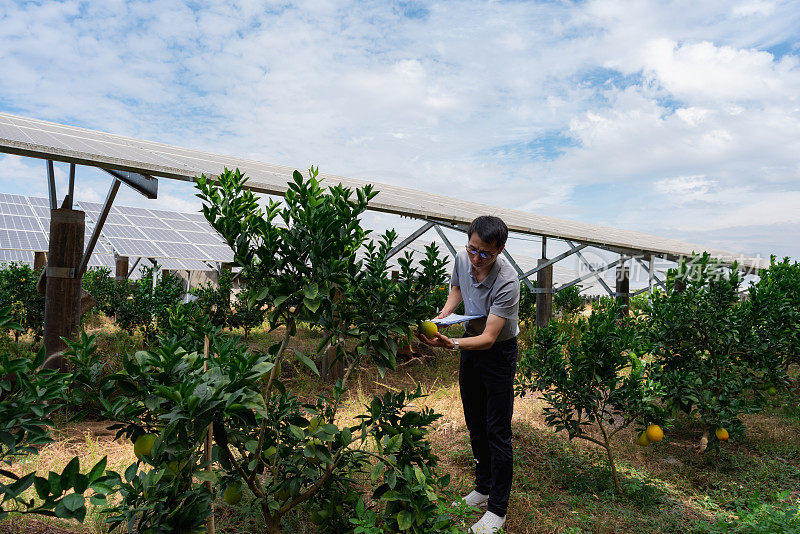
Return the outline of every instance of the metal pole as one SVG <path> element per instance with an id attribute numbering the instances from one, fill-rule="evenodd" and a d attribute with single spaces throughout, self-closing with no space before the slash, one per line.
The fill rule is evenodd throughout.
<path id="1" fill-rule="evenodd" d="M 48 190 L 51 210 L 54 210 L 58 208 L 57 204 L 56 189 L 54 174 L 53 160 L 47 160 L 46 164 L 48 179 Z"/>
<path id="2" fill-rule="evenodd" d="M 445 244 L 455 259 L 457 255 L 455 248 L 443 232 L 438 225 L 434 225 L 435 230 L 436 230 L 440 237 L 444 240 Z"/>
<path id="3" fill-rule="evenodd" d="M 541 258 L 546 260 L 547 237 L 543 236 L 542 238 L 542 242 L 541 247 L 542 245 L 541 254 Z"/>
<path id="4" fill-rule="evenodd" d="M 84 273 L 87 267 L 88 263 L 101 231 L 107 217 L 116 194 L 120 186 L 121 181 L 114 179 L 108 192 L 106 200 L 101 213 L 96 223 L 91 237 L 87 247 L 86 248 L 78 271 L 80 274 Z"/>
<path id="5" fill-rule="evenodd" d="M 68 194 L 65 200 L 66 207 L 69 209 L 72 209 L 74 196 L 74 187 L 76 166 L 73 162 L 70 165 L 69 183 L 68 188 Z"/>

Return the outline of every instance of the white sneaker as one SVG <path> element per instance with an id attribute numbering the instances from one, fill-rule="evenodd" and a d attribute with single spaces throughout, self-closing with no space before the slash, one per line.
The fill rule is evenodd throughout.
<path id="1" fill-rule="evenodd" d="M 496 532 L 502 528 L 505 522 L 506 518 L 505 516 L 501 517 L 491 512 L 487 511 L 479 521 L 470 528 L 469 532 L 474 533 L 487 534 Z"/>
<path id="2" fill-rule="evenodd" d="M 461 505 L 461 502 L 465 502 L 469 506 L 486 506 L 488 501 L 489 495 L 484 495 L 474 490 L 466 496 L 459 500 L 453 502 L 451 505 L 457 507 Z"/>

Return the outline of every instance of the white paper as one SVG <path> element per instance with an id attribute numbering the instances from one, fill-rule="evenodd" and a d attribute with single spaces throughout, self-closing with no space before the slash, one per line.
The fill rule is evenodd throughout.
<path id="1" fill-rule="evenodd" d="M 466 322 L 471 320 L 486 317 L 485 315 L 471 315 L 473 316 L 454 314 L 450 314 L 444 318 L 438 319 L 432 319 L 431 321 L 436 324 L 441 325 L 453 325 L 453 324 Z"/>

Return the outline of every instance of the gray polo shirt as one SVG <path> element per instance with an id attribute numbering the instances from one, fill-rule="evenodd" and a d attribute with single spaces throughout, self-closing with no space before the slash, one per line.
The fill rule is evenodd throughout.
<path id="1" fill-rule="evenodd" d="M 476 281 L 466 249 L 457 254 L 451 281 L 451 286 L 459 286 L 465 306 L 465 315 L 486 315 L 492 314 L 508 319 L 498 336 L 497 341 L 504 341 L 514 337 L 519 333 L 518 322 L 518 314 L 520 295 L 520 284 L 516 271 L 504 257 L 499 256 L 494 263 L 487 277 L 481 282 Z M 467 332 L 471 335 L 480 335 L 485 328 L 486 318 L 470 321 L 467 326 Z"/>

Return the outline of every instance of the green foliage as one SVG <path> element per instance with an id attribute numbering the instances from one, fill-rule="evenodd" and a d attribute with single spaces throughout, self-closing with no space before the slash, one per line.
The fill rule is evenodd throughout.
<path id="1" fill-rule="evenodd" d="M 201 284 L 191 289 L 189 292 L 197 298 L 191 303 L 201 313 L 209 319 L 212 324 L 220 328 L 230 327 L 231 310 L 232 274 L 230 270 L 222 269 L 219 275 L 217 283 L 209 282 L 205 284 Z"/>
<path id="2" fill-rule="evenodd" d="M 44 361 L 43 347 L 33 359 L 12 356 L 5 352 L 0 352 L 0 457 L 0 463 L 13 467 L 22 457 L 38 454 L 39 447 L 51 442 L 50 432 L 53 422 L 49 417 L 61 404 L 71 375 L 52 370 L 36 370 Z M 107 485 L 109 478 L 105 473 L 105 457 L 86 474 L 80 473 L 79 458 L 71 459 L 61 473 L 50 472 L 47 477 L 36 476 L 35 472 L 20 474 L 0 467 L 0 520 L 6 519 L 10 513 L 43 515 L 77 520 L 82 522 L 86 514 L 85 493 L 91 489 L 94 493 L 91 498 L 95 504 L 105 503 L 105 494 L 112 490 Z M 15 329 L 21 328 L 11 321 L 9 308 L 2 308 L 0 312 L 0 328 Z M 24 493 L 33 487 L 38 498 L 38 502 Z"/>
<path id="3" fill-rule="evenodd" d="M 0 264 L 0 308 L 9 308 L 11 317 L 14 322 L 22 327 L 22 329 L 13 331 L 16 340 L 18 340 L 19 334 L 27 331 L 37 340 L 41 338 L 43 334 L 45 299 L 37 292 L 37 284 L 40 272 L 34 271 L 29 265 L 18 263 Z"/>
<path id="4" fill-rule="evenodd" d="M 535 310 L 536 300 L 536 294 L 529 290 L 526 284 L 520 283 L 519 321 L 532 327 L 535 323 L 536 314 Z M 536 285 L 536 281 L 533 281 L 534 288 Z"/>
<path id="5" fill-rule="evenodd" d="M 737 520 L 721 520 L 713 527 L 704 531 L 711 533 L 760 534 L 786 534 L 800 532 L 800 499 L 789 497 L 789 491 L 778 494 L 776 504 L 765 504 L 754 498 L 744 507 L 736 511 Z"/>
<path id="6" fill-rule="evenodd" d="M 578 319 L 580 337 L 577 343 L 565 343 L 565 338 L 556 323 L 536 330 L 533 350 L 524 352 L 520 359 L 515 387 L 517 394 L 523 395 L 532 390 L 542 390 L 546 404 L 544 411 L 546 423 L 557 431 L 566 431 L 571 439 L 580 438 L 596 443 L 606 450 L 615 485 L 619 489 L 611 441 L 618 432 L 637 420 L 642 424 L 662 422 L 664 415 L 656 401 L 661 393 L 659 384 L 652 379 L 652 368 L 636 354 L 641 354 L 637 333 L 629 319 L 619 319 L 617 306 L 595 307 L 589 319 Z M 598 429 L 602 437 L 596 439 L 589 431 L 590 427 Z"/>
<path id="7" fill-rule="evenodd" d="M 562 317 L 572 317 L 578 314 L 584 307 L 584 302 L 583 298 L 580 294 L 581 289 L 579 285 L 574 285 L 561 290 L 554 294 L 553 299 L 553 305 L 557 313 Z"/>
<path id="8" fill-rule="evenodd" d="M 668 293 L 656 292 L 646 310 L 648 318 L 645 329 L 651 345 L 650 349 L 660 369 L 658 378 L 664 386 L 664 402 L 671 408 L 697 414 L 710 432 L 712 443 L 718 444 L 712 432 L 716 427 L 725 427 L 731 435 L 742 432 L 744 428 L 738 415 L 758 411 L 760 396 L 742 395 L 744 391 L 755 388 L 766 371 L 762 365 L 769 365 L 758 354 L 767 355 L 756 346 L 749 309 L 740 305 L 737 293 L 741 281 L 735 264 L 729 272 L 706 254 L 682 262 L 678 269 L 669 271 L 667 278 Z M 674 289 L 676 281 L 686 287 L 682 292 Z"/>
<path id="9" fill-rule="evenodd" d="M 169 309 L 181 300 L 183 293 L 181 278 L 168 273 L 160 272 L 160 268 L 143 266 L 140 270 L 141 275 L 138 280 L 118 283 L 110 276 L 110 271 L 105 268 L 91 270 L 84 274 L 83 286 L 96 300 L 100 309 L 108 315 L 113 315 L 121 329 L 131 333 L 140 328 L 146 339 L 153 339 L 161 326 L 166 323 Z"/>
<path id="10" fill-rule="evenodd" d="M 368 414 L 359 417 L 365 427 L 369 427 L 379 454 L 379 459 L 371 471 L 372 483 L 382 481 L 373 492 L 372 499 L 383 506 L 383 527 L 389 532 L 409 532 L 418 533 L 441 532 L 458 532 L 449 515 L 440 511 L 438 494 L 449 484 L 449 475 L 438 476 L 436 469 L 438 458 L 431 450 L 430 444 L 424 439 L 431 424 L 442 416 L 425 407 L 420 411 L 406 408 L 416 400 L 424 397 L 419 386 L 415 392 L 386 392 L 382 397 L 374 396 L 368 408 Z"/>
<path id="11" fill-rule="evenodd" d="M 72 416 L 72 420 L 79 420 L 89 415 L 96 417 L 102 412 L 101 399 L 108 397 L 112 394 L 111 385 L 108 381 L 102 379 L 108 374 L 108 357 L 97 352 L 96 336 L 81 332 L 77 341 L 65 339 L 66 349 L 64 354 L 70 365 L 71 379 L 68 383 L 68 388 L 66 400 L 71 407 L 76 410 Z"/>

